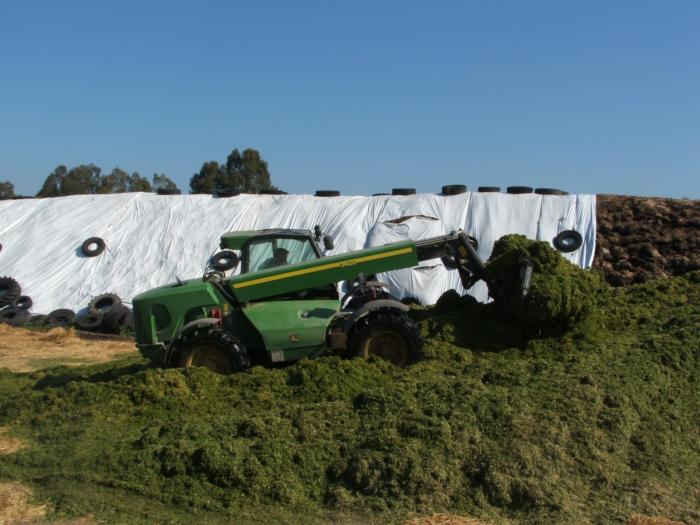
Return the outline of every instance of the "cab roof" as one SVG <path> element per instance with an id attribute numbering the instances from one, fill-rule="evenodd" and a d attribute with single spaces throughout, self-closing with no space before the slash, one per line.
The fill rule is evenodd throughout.
<path id="1" fill-rule="evenodd" d="M 241 250 L 243 244 L 250 239 L 260 237 L 272 237 L 276 236 L 285 237 L 297 237 L 310 238 L 312 234 L 309 230 L 293 229 L 265 229 L 263 230 L 258 230 L 236 231 L 224 233 L 221 237 L 220 246 L 223 249 Z"/>

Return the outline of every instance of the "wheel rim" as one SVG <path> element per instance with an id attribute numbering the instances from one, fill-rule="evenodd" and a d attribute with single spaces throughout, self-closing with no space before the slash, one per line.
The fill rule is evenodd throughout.
<path id="1" fill-rule="evenodd" d="M 204 367 L 221 374 L 228 374 L 232 372 L 231 363 L 227 355 L 219 347 L 208 345 L 198 345 L 193 350 L 190 366 Z"/>
<path id="2" fill-rule="evenodd" d="M 404 337 L 399 333 L 389 330 L 381 330 L 373 333 L 367 338 L 362 347 L 362 356 L 366 358 L 370 356 L 376 356 L 391 362 L 398 367 L 407 364 L 409 356 L 408 346 Z"/>

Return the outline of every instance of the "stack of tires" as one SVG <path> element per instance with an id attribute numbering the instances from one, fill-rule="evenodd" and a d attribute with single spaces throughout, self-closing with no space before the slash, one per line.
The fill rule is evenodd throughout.
<path id="1" fill-rule="evenodd" d="M 133 316 L 131 311 L 127 306 L 123 305 L 121 300 L 117 294 L 111 293 L 106 293 L 98 296 L 92 299 L 88 305 L 87 310 L 74 318 L 74 324 L 79 329 L 87 331 L 106 333 L 115 333 L 125 329 L 133 329 Z"/>
<path id="2" fill-rule="evenodd" d="M 29 310 L 32 305 L 32 299 L 25 295 L 21 295 L 21 288 L 17 281 L 9 277 L 0 277 L 0 322 L 13 326 L 22 326 L 28 324 L 56 327 L 75 327 L 82 330 L 113 334 L 133 330 L 133 315 L 131 310 L 123 304 L 119 296 L 113 293 L 99 295 L 91 300 L 86 310 L 77 315 L 72 309 L 57 309 L 46 315 L 31 315 Z"/>
<path id="3" fill-rule="evenodd" d="M 28 296 L 21 294 L 21 287 L 17 281 L 10 277 L 0 277 L 0 323 L 4 323 L 13 326 L 23 326 L 30 318 L 30 314 L 29 310 L 32 305 L 32 299 Z"/>

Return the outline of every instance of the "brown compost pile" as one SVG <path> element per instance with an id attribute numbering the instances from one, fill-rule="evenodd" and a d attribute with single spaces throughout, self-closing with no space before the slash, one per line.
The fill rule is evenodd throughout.
<path id="1" fill-rule="evenodd" d="M 700 201 L 689 199 L 677 199 L 654 197 L 641 197 L 621 195 L 598 195 L 596 212 L 597 226 L 596 252 L 593 267 L 603 272 L 606 281 L 613 286 L 629 285 L 663 277 L 676 276 L 700 269 Z"/>

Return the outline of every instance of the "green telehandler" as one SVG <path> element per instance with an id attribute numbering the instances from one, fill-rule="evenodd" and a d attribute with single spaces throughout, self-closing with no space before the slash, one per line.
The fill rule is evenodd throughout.
<path id="1" fill-rule="evenodd" d="M 459 272 L 462 284 L 467 289 L 480 279 L 485 279 L 484 264 L 476 252 L 477 241 L 460 231 L 420 241 L 403 241 L 332 256 L 324 256 L 324 250 L 333 249 L 333 240 L 317 226 L 314 231 L 281 229 L 231 232 L 222 235 L 220 245 L 229 269 L 241 264 L 240 275 L 228 277 L 221 271 L 222 257 L 208 266 L 202 278 L 178 282 L 142 293 L 133 299 L 136 343 L 141 353 L 164 366 L 204 366 L 222 374 L 246 369 L 253 364 L 274 364 L 334 353 L 346 356 L 379 356 L 401 366 L 417 358 L 422 350 L 422 341 L 416 326 L 407 314 L 410 307 L 390 296 L 385 285 L 374 280 L 374 274 L 417 266 L 419 261 L 440 258 L 447 267 Z M 524 263 L 518 281 L 526 294 L 533 266 Z M 337 284 L 346 281 L 348 292 L 341 297 Z"/>

